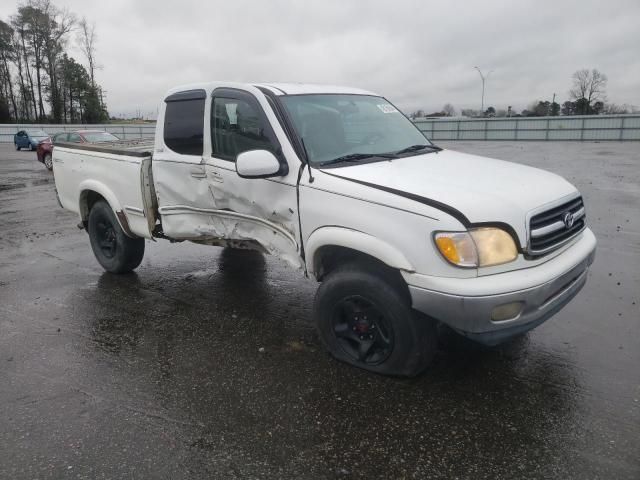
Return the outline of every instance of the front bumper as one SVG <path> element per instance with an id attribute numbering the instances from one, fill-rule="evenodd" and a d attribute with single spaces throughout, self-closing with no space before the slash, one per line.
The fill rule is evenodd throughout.
<path id="1" fill-rule="evenodd" d="M 405 275 L 412 299 L 413 308 L 441 321 L 465 336 L 488 345 L 498 344 L 513 336 L 527 331 L 541 324 L 563 308 L 585 285 L 589 268 L 595 257 L 596 240 L 592 232 L 587 228 L 577 242 L 561 254 L 545 263 L 531 268 L 497 274 L 464 279 L 439 279 L 413 274 Z M 519 302 L 522 310 L 512 318 L 499 321 L 492 320 L 496 307 Z"/>

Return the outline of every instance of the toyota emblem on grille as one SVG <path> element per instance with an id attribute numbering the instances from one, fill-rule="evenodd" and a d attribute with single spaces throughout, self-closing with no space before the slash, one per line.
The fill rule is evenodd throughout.
<path id="1" fill-rule="evenodd" d="M 570 229 L 574 224 L 574 217 L 573 212 L 569 211 L 565 213 L 563 217 L 563 221 L 567 229 Z"/>

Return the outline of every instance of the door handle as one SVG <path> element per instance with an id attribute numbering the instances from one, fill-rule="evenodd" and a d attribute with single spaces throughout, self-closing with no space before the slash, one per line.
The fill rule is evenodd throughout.
<path id="1" fill-rule="evenodd" d="M 195 178 L 206 178 L 206 173 L 204 169 L 199 169 L 195 168 L 197 169 L 191 169 L 190 171 L 190 175 Z"/>

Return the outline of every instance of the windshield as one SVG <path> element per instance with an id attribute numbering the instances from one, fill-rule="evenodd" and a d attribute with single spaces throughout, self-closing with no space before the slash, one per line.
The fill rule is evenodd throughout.
<path id="1" fill-rule="evenodd" d="M 84 132 L 82 135 L 86 141 L 91 143 L 98 142 L 108 142 L 119 141 L 119 138 L 107 132 Z"/>
<path id="2" fill-rule="evenodd" d="M 298 134 L 303 140 L 311 164 L 318 164 L 349 156 L 357 160 L 359 156 L 363 158 L 378 154 L 388 154 L 395 153 L 416 145 L 431 145 L 424 136 L 409 120 L 392 105 L 381 97 L 364 95 L 333 94 L 284 95 L 281 98 Z M 411 154 L 425 153 L 417 151 Z"/>
<path id="3" fill-rule="evenodd" d="M 46 138 L 50 136 L 47 133 L 42 130 L 28 130 L 27 132 L 30 138 Z"/>

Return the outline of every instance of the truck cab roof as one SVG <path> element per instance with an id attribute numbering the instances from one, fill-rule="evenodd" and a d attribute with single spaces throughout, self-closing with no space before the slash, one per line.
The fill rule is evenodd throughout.
<path id="1" fill-rule="evenodd" d="M 270 90 L 273 94 L 278 96 L 287 95 L 318 94 L 344 94 L 367 95 L 380 96 L 377 94 L 367 90 L 350 87 L 330 85 L 298 83 L 250 83 L 215 81 L 182 85 L 172 88 L 167 92 L 166 96 L 185 91 L 192 90 L 204 90 L 208 92 L 218 88 L 236 88 L 249 91 L 255 88 L 264 88 Z"/>

